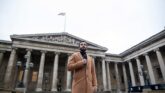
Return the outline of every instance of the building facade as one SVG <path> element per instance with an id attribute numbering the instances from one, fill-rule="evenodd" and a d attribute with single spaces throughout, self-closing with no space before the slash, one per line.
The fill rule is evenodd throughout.
<path id="1" fill-rule="evenodd" d="M 71 91 L 72 72 L 67 71 L 67 61 L 70 55 L 78 50 L 78 45 L 81 40 L 88 42 L 88 54 L 94 58 L 95 62 L 95 66 L 98 82 L 98 91 L 114 91 L 119 92 L 123 91 L 127 92 L 134 89 L 133 87 L 149 85 L 165 84 L 165 29 L 149 38 L 138 44 L 123 52 L 119 54 L 115 54 L 105 53 L 108 49 L 102 46 L 98 45 L 65 32 L 60 33 L 48 34 L 41 34 L 11 35 L 11 40 L 13 41 L 8 41 L 0 40 L 0 87 L 7 89 L 18 90 L 22 87 L 26 88 L 27 91 Z"/>

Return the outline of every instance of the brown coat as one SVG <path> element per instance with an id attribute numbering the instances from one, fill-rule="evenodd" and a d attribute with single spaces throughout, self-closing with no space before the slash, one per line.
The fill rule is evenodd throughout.
<path id="1" fill-rule="evenodd" d="M 71 70 L 73 74 L 72 89 L 72 93 L 93 93 L 93 87 L 97 87 L 97 82 L 95 70 L 93 59 L 89 56 L 87 56 L 87 65 L 84 65 L 83 61 L 82 61 L 83 59 L 80 53 L 81 52 L 77 52 L 77 53 L 72 54 L 69 58 L 67 67 L 70 72 Z"/>

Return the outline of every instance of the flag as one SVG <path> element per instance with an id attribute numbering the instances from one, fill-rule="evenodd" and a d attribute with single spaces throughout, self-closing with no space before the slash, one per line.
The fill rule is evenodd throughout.
<path id="1" fill-rule="evenodd" d="M 62 12 L 57 15 L 65 16 L 65 13 L 63 12 Z"/>

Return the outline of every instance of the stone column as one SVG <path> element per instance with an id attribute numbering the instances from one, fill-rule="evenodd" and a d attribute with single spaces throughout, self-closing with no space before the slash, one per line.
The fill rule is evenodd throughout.
<path id="1" fill-rule="evenodd" d="M 67 76 L 66 87 L 66 91 L 71 91 L 71 71 L 69 71 L 67 70 Z M 68 60 L 69 58 L 71 54 L 68 54 Z M 67 66 L 65 67 L 67 68 Z M 68 61 L 67 60 L 67 62 L 68 62 Z"/>
<path id="2" fill-rule="evenodd" d="M 129 63 L 129 66 L 131 77 L 132 86 L 136 86 L 135 81 L 134 73 L 131 61 L 127 62 Z"/>
<path id="3" fill-rule="evenodd" d="M 29 66 L 31 59 L 31 52 L 32 50 L 31 49 L 27 49 L 27 55 L 26 53 L 25 57 L 27 60 L 26 61 L 26 65 L 24 73 L 24 77 L 23 81 L 25 88 L 27 88 L 28 78 L 29 71 L 30 67 L 30 64 Z"/>
<path id="4" fill-rule="evenodd" d="M 3 71 L 3 59 L 5 51 L 0 50 L 0 73 L 4 72 Z M 3 79 L 5 77 L 1 75 L 0 74 L 0 79 Z"/>
<path id="5" fill-rule="evenodd" d="M 143 73 L 141 68 L 141 64 L 139 59 L 140 58 L 136 57 L 137 66 L 139 74 L 138 72 L 138 74 L 140 81 L 141 86 L 144 86 L 144 78 L 142 73 Z"/>
<path id="6" fill-rule="evenodd" d="M 42 85 L 43 79 L 44 69 L 45 59 L 45 55 L 46 51 L 40 51 L 42 52 L 41 56 L 40 63 L 39 71 L 37 84 L 36 91 L 42 91 Z"/>
<path id="7" fill-rule="evenodd" d="M 67 71 L 67 78 L 66 87 L 66 91 L 71 91 L 71 72 L 69 71 Z"/>
<path id="8" fill-rule="evenodd" d="M 102 58 L 102 72 L 103 84 L 103 88 L 105 92 L 107 89 L 107 82 L 106 79 L 107 81 L 106 76 L 106 71 L 105 62 L 105 58 Z"/>
<path id="9" fill-rule="evenodd" d="M 57 84 L 58 76 L 57 78 L 58 72 L 58 67 L 59 53 L 57 52 L 55 52 L 54 66 L 53 71 L 53 78 L 52 87 L 51 91 L 57 91 Z"/>
<path id="10" fill-rule="evenodd" d="M 154 51 L 156 51 L 156 53 L 160 67 L 164 81 L 165 81 L 165 66 L 162 55 L 161 54 L 159 48 L 158 48 Z"/>
<path id="11" fill-rule="evenodd" d="M 14 61 L 16 54 L 16 48 L 13 48 L 11 52 L 10 57 L 8 63 L 8 64 L 5 75 L 4 82 L 4 88 L 11 89 L 12 84 L 10 84 L 11 82 L 11 76 L 12 78 L 11 74 L 12 76 L 12 72 L 15 62 Z"/>
<path id="12" fill-rule="evenodd" d="M 154 75 L 151 62 L 149 57 L 147 53 L 145 55 L 144 53 L 146 61 L 148 69 L 151 82 L 151 84 L 155 84 L 155 82 L 156 84 Z"/>
<path id="13" fill-rule="evenodd" d="M 96 63 L 96 73 L 98 86 L 98 91 L 101 91 L 103 87 L 102 82 L 102 78 L 101 71 L 102 73 L 101 67 L 101 63 L 102 62 L 98 61 Z"/>
<path id="14" fill-rule="evenodd" d="M 96 75 L 97 81 L 98 84 L 98 78 L 97 73 L 98 69 L 97 71 L 98 65 L 96 63 L 95 58 L 96 60 L 96 56 L 91 56 L 93 57 L 94 67 Z M 97 86 L 97 89 L 99 89 L 99 86 Z"/>
<path id="15" fill-rule="evenodd" d="M 124 79 L 125 91 L 125 93 L 129 92 L 128 91 L 128 83 L 126 71 L 125 64 L 123 62 L 122 66 Z"/>
<path id="16" fill-rule="evenodd" d="M 108 89 L 110 92 L 112 88 L 111 87 L 111 81 L 110 72 L 109 63 L 107 62 L 106 61 L 107 65 L 106 63 L 107 69 L 107 77 L 108 85 Z"/>
<path id="17" fill-rule="evenodd" d="M 0 51 L 0 66 L 1 66 L 3 58 L 5 51 Z"/>
<path id="18" fill-rule="evenodd" d="M 120 83 L 119 76 L 118 65 L 119 64 L 115 63 L 115 70 L 116 74 L 115 77 L 116 75 L 117 85 L 117 93 L 120 93 Z"/>
<path id="19" fill-rule="evenodd" d="M 95 60 L 96 56 L 93 56 L 94 67 L 96 71 L 96 67 Z"/>

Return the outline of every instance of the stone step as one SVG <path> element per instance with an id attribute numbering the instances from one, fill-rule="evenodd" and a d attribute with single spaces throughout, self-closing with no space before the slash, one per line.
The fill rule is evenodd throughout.
<path id="1" fill-rule="evenodd" d="M 0 93 L 25 93 L 22 91 L 22 89 L 18 89 L 18 90 L 7 90 L 7 89 L 2 89 L 2 88 L 0 88 Z M 71 93 L 71 92 L 67 92 L 67 91 L 61 91 L 59 92 L 60 91 L 52 92 L 52 91 L 42 91 L 42 92 L 36 92 L 36 91 L 28 91 L 26 93 Z M 100 91 L 100 92 L 96 92 L 96 93 L 115 93 L 115 92 L 110 92 L 110 91 Z M 21 91 L 20 90 L 21 90 Z M 21 91 L 22 91 L 22 92 Z"/>
<path id="2" fill-rule="evenodd" d="M 72 93 L 70 92 L 50 92 L 45 91 L 41 92 L 25 92 L 28 93 Z M 118 93 L 115 91 L 111 91 L 113 92 L 108 91 L 110 92 L 95 92 L 98 93 Z M 13 91 L 15 92 L 5 92 L 6 93 L 25 93 L 23 92 L 17 92 Z M 119 92 L 122 93 L 129 93 L 127 92 Z M 136 93 L 142 93 L 140 92 L 133 92 Z M 4 93 L 4 92 L 0 92 L 0 93 Z M 163 93 L 165 93 L 164 91 Z M 162 93 L 162 92 L 161 91 L 161 93 Z"/>
<path id="3" fill-rule="evenodd" d="M 65 91 L 59 92 L 54 92 L 48 91 L 45 91 L 41 92 L 26 92 L 29 93 L 72 93 L 70 92 L 65 92 L 67 91 L 63 92 Z M 103 92 L 96 92 L 99 93 L 113 93 L 109 91 L 105 91 Z"/>
<path id="4" fill-rule="evenodd" d="M 165 90 L 151 90 L 153 91 L 149 91 L 148 93 L 165 93 Z"/>
<path id="5" fill-rule="evenodd" d="M 0 88 L 4 88 L 3 87 L 4 83 L 3 85 L 2 81 L 0 81 Z"/>
<path id="6" fill-rule="evenodd" d="M 12 93 L 11 90 L 6 90 L 2 88 L 0 88 L 0 93 Z"/>

